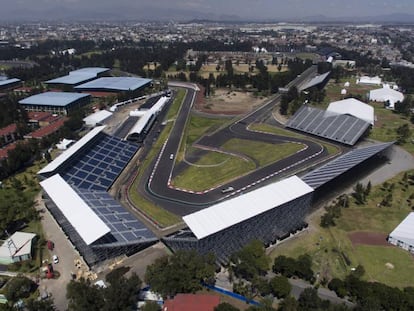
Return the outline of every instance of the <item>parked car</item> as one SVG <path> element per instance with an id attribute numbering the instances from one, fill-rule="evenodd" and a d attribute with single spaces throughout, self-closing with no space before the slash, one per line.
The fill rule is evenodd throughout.
<path id="1" fill-rule="evenodd" d="M 54 264 L 57 264 L 59 261 L 59 259 L 57 255 L 53 255 L 52 258 Z"/>

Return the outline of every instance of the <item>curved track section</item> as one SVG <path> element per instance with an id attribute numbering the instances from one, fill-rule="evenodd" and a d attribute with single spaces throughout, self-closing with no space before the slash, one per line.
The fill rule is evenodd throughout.
<path id="1" fill-rule="evenodd" d="M 178 215 L 185 215 L 204 208 L 219 201 L 247 190 L 279 175 L 292 173 L 319 160 L 326 155 L 323 146 L 317 143 L 307 140 L 270 134 L 247 130 L 248 125 L 261 120 L 270 115 L 273 108 L 280 100 L 280 94 L 262 106 L 230 125 L 216 132 L 209 136 L 205 136 L 196 143 L 208 149 L 218 148 L 229 139 L 238 138 L 277 144 L 289 142 L 301 144 L 305 147 L 293 155 L 265 167 L 260 168 L 219 188 L 211 189 L 201 192 L 190 191 L 183 189 L 178 189 L 171 186 L 171 180 L 175 165 L 175 157 L 178 152 L 183 133 L 196 96 L 197 88 L 194 84 L 179 83 L 170 86 L 184 87 L 187 92 L 174 125 L 169 136 L 151 169 L 147 172 L 146 179 L 141 180 L 140 185 L 141 189 L 145 191 L 146 196 L 155 203 Z M 235 189 L 232 193 L 225 195 L 221 194 L 221 188 L 230 185 Z M 304 77 L 298 77 L 298 81 L 303 81 Z M 180 163 L 181 166 L 186 164 Z"/>

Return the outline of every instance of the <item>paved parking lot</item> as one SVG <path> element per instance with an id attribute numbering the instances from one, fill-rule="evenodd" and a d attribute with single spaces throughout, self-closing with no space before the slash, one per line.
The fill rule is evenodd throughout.
<path id="1" fill-rule="evenodd" d="M 55 254 L 59 257 L 59 263 L 53 265 L 55 270 L 60 273 L 60 277 L 57 279 L 41 279 L 40 284 L 40 291 L 46 291 L 52 294 L 57 310 L 62 310 L 63 311 L 67 309 L 66 291 L 66 287 L 71 278 L 71 272 L 76 273 L 75 260 L 80 258 L 79 255 L 51 215 L 44 205 L 44 204 L 39 195 L 36 206 L 38 210 L 42 210 L 41 214 L 42 218 L 41 222 L 44 230 L 45 237 L 47 240 L 51 240 L 55 243 L 55 247 L 53 251 L 49 251 L 49 259 L 51 262 L 52 255 Z M 44 254 L 44 259 L 47 259 L 48 253 Z"/>

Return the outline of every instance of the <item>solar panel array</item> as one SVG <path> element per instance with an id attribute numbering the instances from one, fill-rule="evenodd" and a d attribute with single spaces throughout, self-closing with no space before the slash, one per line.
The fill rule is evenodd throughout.
<path id="1" fill-rule="evenodd" d="M 151 239 L 156 239 L 156 237 L 146 226 L 130 213 L 126 210 L 105 191 L 94 191 L 82 189 L 77 189 L 75 186 L 74 189 L 78 194 L 92 209 L 98 216 L 111 230 L 111 235 L 117 241 L 109 241 L 112 243 L 121 243 L 134 242 Z"/>
<path id="2" fill-rule="evenodd" d="M 110 187 L 139 148 L 139 146 L 102 133 L 101 133 L 98 141 L 88 148 L 80 152 L 74 163 L 61 174 L 64 179 L 70 184 L 80 188 L 94 190 L 106 190 Z"/>
<path id="3" fill-rule="evenodd" d="M 378 153 L 384 150 L 393 144 L 393 142 L 388 143 L 383 143 L 374 145 L 367 147 L 355 149 L 331 161 L 325 165 L 307 174 L 303 177 L 301 179 L 310 186 L 315 189 L 323 185 L 349 170 L 373 156 Z"/>
<path id="4" fill-rule="evenodd" d="M 354 145 L 358 140 L 371 125 L 365 121 L 350 115 L 329 113 L 323 110 L 303 105 L 288 122 L 286 126 L 293 129 L 308 133 L 345 144 L 350 145 Z"/>

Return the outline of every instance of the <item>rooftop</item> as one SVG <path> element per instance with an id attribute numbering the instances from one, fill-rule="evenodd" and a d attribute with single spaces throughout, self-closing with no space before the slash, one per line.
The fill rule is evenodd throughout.
<path id="1" fill-rule="evenodd" d="M 106 225 L 84 201 L 63 179 L 59 174 L 57 174 L 39 183 L 43 189 L 54 202 L 66 218 L 77 231 L 87 245 L 91 244 L 106 234 L 110 232 L 110 228 Z"/>
<path id="2" fill-rule="evenodd" d="M 51 80 L 45 81 L 46 84 L 59 84 L 76 85 L 83 82 L 96 78 L 98 74 L 108 71 L 109 71 L 109 68 L 91 67 L 86 67 L 88 68 L 83 68 L 73 71 L 71 71 L 68 75 L 56 78 Z"/>
<path id="3" fill-rule="evenodd" d="M 65 92 L 47 92 L 31 96 L 19 101 L 20 104 L 32 105 L 47 106 L 53 106 L 64 107 L 80 99 L 85 98 L 91 96 L 88 94 L 75 93 Z"/>
<path id="4" fill-rule="evenodd" d="M 14 122 L 13 124 L 11 124 L 5 127 L 0 129 L 0 136 L 4 136 L 9 134 L 11 133 L 15 133 L 17 130 L 17 126 Z"/>
<path id="5" fill-rule="evenodd" d="M 27 136 L 33 138 L 39 138 L 39 139 L 50 135 L 60 129 L 68 119 L 69 118 L 64 117 L 46 126 L 40 128 L 24 136 Z"/>
<path id="6" fill-rule="evenodd" d="M 91 90 L 123 91 L 136 90 L 148 84 L 153 80 L 149 79 L 133 77 L 103 77 L 80 85 L 75 87 L 76 90 L 86 90 L 93 89 Z"/>
<path id="7" fill-rule="evenodd" d="M 13 79 L 1 80 L 0 81 L 0 86 L 6 86 L 10 84 L 16 83 L 21 81 L 22 80 L 15 78 L 11 78 Z"/>
<path id="8" fill-rule="evenodd" d="M 183 217 L 183 219 L 198 239 L 201 239 L 225 229 L 241 222 L 268 211 L 276 207 L 284 204 L 309 193 L 313 192 L 313 189 L 296 176 L 292 176 L 283 180 L 267 185 L 258 189 L 217 204 L 205 209 Z"/>

